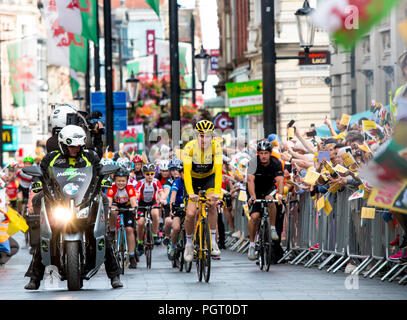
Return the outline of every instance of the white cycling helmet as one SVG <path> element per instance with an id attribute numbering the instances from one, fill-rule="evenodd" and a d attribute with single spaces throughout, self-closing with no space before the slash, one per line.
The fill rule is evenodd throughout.
<path id="1" fill-rule="evenodd" d="M 57 106 L 56 106 L 52 113 L 50 117 L 50 121 L 52 126 L 52 128 L 64 128 L 67 124 L 67 115 L 72 113 L 76 114 L 78 112 L 76 108 L 68 104 L 62 104 Z"/>
<path id="2" fill-rule="evenodd" d="M 169 169 L 169 162 L 171 161 L 167 160 L 161 160 L 159 163 L 159 169 L 164 171 L 168 171 Z"/>
<path id="3" fill-rule="evenodd" d="M 69 152 L 67 148 L 69 146 L 81 146 L 81 147 L 85 146 L 86 140 L 86 134 L 84 130 L 80 127 L 75 125 L 69 125 L 67 126 L 66 126 L 59 132 L 58 137 L 58 144 L 61 151 L 63 155 L 69 155 Z"/>

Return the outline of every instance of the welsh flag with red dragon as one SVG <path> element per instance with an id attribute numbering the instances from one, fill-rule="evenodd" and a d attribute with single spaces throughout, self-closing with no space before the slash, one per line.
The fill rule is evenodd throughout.
<path id="1" fill-rule="evenodd" d="M 316 9 L 313 16 L 313 21 L 315 25 L 329 32 L 333 40 L 340 45 L 346 50 L 352 49 L 359 40 L 376 24 L 389 13 L 397 4 L 400 0 L 325 0 Z"/>

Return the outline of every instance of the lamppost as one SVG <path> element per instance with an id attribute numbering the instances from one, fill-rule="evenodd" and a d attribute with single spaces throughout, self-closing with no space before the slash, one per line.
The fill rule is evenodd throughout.
<path id="1" fill-rule="evenodd" d="M 132 70 L 130 78 L 126 80 L 127 85 L 128 99 L 132 106 L 132 108 L 134 108 L 134 104 L 137 102 L 140 85 L 140 81 L 139 79 L 134 77 L 134 74 Z"/>
<path id="2" fill-rule="evenodd" d="M 200 53 L 194 56 L 194 62 L 198 78 L 198 81 L 201 82 L 201 89 L 191 88 L 185 89 L 181 89 L 180 88 L 181 92 L 192 92 L 201 91 L 203 95 L 204 93 L 204 85 L 207 80 L 209 71 L 210 61 L 210 55 L 206 53 L 202 45 Z"/>
<path id="3" fill-rule="evenodd" d="M 308 0 L 305 0 L 302 8 L 298 9 L 295 14 L 296 16 L 300 42 L 300 46 L 304 48 L 305 56 L 282 56 L 276 57 L 275 46 L 275 35 L 274 4 L 274 0 L 262 0 L 261 4 L 262 16 L 262 38 L 263 76 L 263 112 L 264 134 L 266 138 L 271 133 L 277 133 L 277 118 L 275 69 L 276 60 L 301 59 L 305 59 L 305 62 L 308 63 L 309 50 L 313 46 L 315 29 L 312 23 L 311 15 L 314 9 L 310 8 Z"/>

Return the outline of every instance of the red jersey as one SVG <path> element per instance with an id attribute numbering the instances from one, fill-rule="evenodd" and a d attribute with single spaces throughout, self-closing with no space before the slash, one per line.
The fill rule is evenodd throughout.
<path id="1" fill-rule="evenodd" d="M 118 189 L 116 184 L 113 184 L 111 188 L 108 189 L 107 196 L 108 198 L 112 198 L 114 203 L 121 204 L 129 204 L 130 200 L 130 198 L 132 198 L 136 196 L 136 192 L 133 185 L 127 185 L 124 189 L 120 190 Z"/>
<path id="2" fill-rule="evenodd" d="M 16 181 L 12 181 L 8 183 L 6 187 L 6 193 L 10 201 L 12 201 L 17 200 L 18 188 L 18 184 Z"/>
<path id="3" fill-rule="evenodd" d="M 151 183 L 149 183 L 144 179 L 138 182 L 136 186 L 136 192 L 140 194 L 140 196 L 139 201 L 143 201 L 149 203 L 154 201 L 157 202 L 157 197 L 158 193 L 163 191 L 162 185 L 161 185 L 160 181 L 155 178 L 154 178 Z"/>

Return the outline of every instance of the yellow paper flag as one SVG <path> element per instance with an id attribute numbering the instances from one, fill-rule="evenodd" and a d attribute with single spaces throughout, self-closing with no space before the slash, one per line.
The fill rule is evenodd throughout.
<path id="1" fill-rule="evenodd" d="M 321 197 L 317 202 L 317 210 L 319 211 L 325 207 L 325 201 L 324 197 Z"/>
<path id="2" fill-rule="evenodd" d="M 11 236 L 15 234 L 16 232 L 20 231 L 25 232 L 27 231 L 29 227 L 26 222 L 24 218 L 16 211 L 10 207 L 8 205 L 8 210 L 6 214 L 10 220 L 8 228 L 8 234 Z"/>
<path id="3" fill-rule="evenodd" d="M 373 208 L 363 207 L 362 210 L 361 214 L 361 218 L 370 219 L 374 219 L 375 217 L 375 208 Z"/>
<path id="4" fill-rule="evenodd" d="M 324 208 L 323 208 L 326 215 L 328 216 L 332 210 L 332 207 L 328 199 L 326 199 L 325 202 Z"/>
<path id="5" fill-rule="evenodd" d="M 330 193 L 335 194 L 338 190 L 342 188 L 342 186 L 340 184 L 336 183 L 335 184 L 331 186 L 328 190 Z"/>
<path id="6" fill-rule="evenodd" d="M 238 198 L 239 201 L 246 202 L 247 200 L 247 195 L 244 191 L 240 190 Z"/>
<path id="7" fill-rule="evenodd" d="M 344 161 L 344 165 L 347 167 L 349 167 L 354 164 L 355 164 L 355 161 L 350 153 L 346 152 L 341 156 L 343 161 Z"/>
<path id="8" fill-rule="evenodd" d="M 376 129 L 376 123 L 374 121 L 362 120 L 363 131 L 365 132 L 372 129 Z"/>
<path id="9" fill-rule="evenodd" d="M 340 124 L 346 126 L 346 127 L 348 126 L 351 119 L 351 115 L 346 114 L 342 114 L 341 121 L 340 119 Z"/>
<path id="10" fill-rule="evenodd" d="M 320 174 L 316 172 L 309 170 L 306 175 L 304 179 L 305 184 L 314 185 L 320 176 Z"/>
<path id="11" fill-rule="evenodd" d="M 337 164 L 334 168 L 335 171 L 341 173 L 345 173 L 349 170 L 348 169 L 344 167 L 339 164 Z"/>

